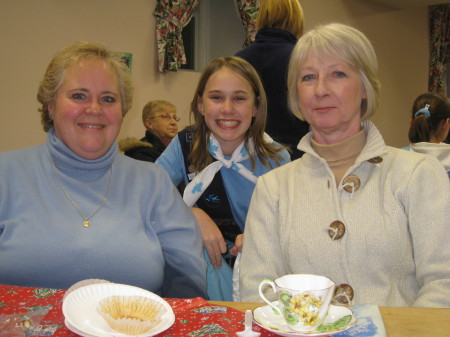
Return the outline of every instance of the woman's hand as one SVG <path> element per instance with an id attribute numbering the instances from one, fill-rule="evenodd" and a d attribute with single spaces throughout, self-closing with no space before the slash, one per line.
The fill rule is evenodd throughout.
<path id="1" fill-rule="evenodd" d="M 217 226 L 213 220 L 202 209 L 196 208 L 191 208 L 192 211 L 199 225 L 201 232 L 202 236 L 203 244 L 207 251 L 210 259 L 213 266 L 220 268 L 222 265 L 222 254 L 226 253 L 227 249 L 227 246 L 222 234 Z"/>
<path id="2" fill-rule="evenodd" d="M 244 241 L 244 234 L 238 234 L 235 241 L 235 246 L 230 249 L 230 254 L 234 256 L 238 256 L 236 255 L 240 252 L 242 252 L 242 249 Z"/>

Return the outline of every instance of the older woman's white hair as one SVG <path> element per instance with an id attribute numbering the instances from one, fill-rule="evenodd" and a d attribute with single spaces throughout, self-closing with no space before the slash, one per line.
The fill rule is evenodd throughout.
<path id="1" fill-rule="evenodd" d="M 299 78 L 299 72 L 308 56 L 311 52 L 318 58 L 329 56 L 340 58 L 352 66 L 359 74 L 363 85 L 367 94 L 367 98 L 362 100 L 361 105 L 361 119 L 364 120 L 373 115 L 378 107 L 379 101 L 379 94 L 380 84 L 378 76 L 378 64 L 375 52 L 371 43 L 363 33 L 352 27 L 338 23 L 333 23 L 325 25 L 319 25 L 300 38 L 295 47 L 292 53 L 289 66 L 288 76 L 289 106 L 292 112 L 300 119 L 304 119 L 300 107 L 297 86 Z"/>

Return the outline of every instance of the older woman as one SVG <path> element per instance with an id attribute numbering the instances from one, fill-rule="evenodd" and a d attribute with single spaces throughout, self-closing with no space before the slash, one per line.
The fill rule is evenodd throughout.
<path id="1" fill-rule="evenodd" d="M 130 108 L 132 100 L 132 89 L 126 66 L 102 46 L 80 42 L 68 46 L 56 54 L 49 65 L 39 88 L 38 97 L 44 130 L 48 132 L 46 143 L 32 148 L 0 154 L 0 283 L 27 286 L 66 288 L 83 279 L 96 278 L 138 286 L 167 297 L 187 297 L 206 296 L 206 267 L 203 260 L 201 235 L 192 213 L 186 206 L 163 169 L 118 154 L 116 140 L 124 116 Z"/>
<path id="2" fill-rule="evenodd" d="M 176 107 L 170 102 L 163 100 L 154 100 L 147 103 L 142 110 L 142 121 L 146 129 L 145 137 L 140 139 L 130 138 L 124 139 L 119 142 L 119 148 L 123 151 L 126 156 L 139 160 L 155 162 L 176 135 L 178 131 L 178 121 L 180 120 L 176 113 Z"/>
<path id="3" fill-rule="evenodd" d="M 370 41 L 359 31 L 343 24 L 331 24 L 317 27 L 302 37 L 297 44 L 291 58 L 288 82 L 290 106 L 297 116 L 310 122 L 311 132 L 300 141 L 298 148 L 306 153 L 301 159 L 274 170 L 259 178 L 252 199 L 247 219 L 240 272 L 241 300 L 258 301 L 258 283 L 265 278 L 273 279 L 288 273 L 307 273 L 324 275 L 336 281 L 335 302 L 345 304 L 370 303 L 388 306 L 416 306 L 437 307 L 450 305 L 450 247 L 449 243 L 450 193 L 448 178 L 445 171 L 435 158 L 386 146 L 380 133 L 368 119 L 377 109 L 379 86 L 376 57 Z"/>

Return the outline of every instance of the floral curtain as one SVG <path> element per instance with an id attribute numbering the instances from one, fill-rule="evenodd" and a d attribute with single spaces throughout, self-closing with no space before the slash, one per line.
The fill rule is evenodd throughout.
<path id="1" fill-rule="evenodd" d="M 186 63 L 186 59 L 181 32 L 183 28 L 187 25 L 192 17 L 192 13 L 198 5 L 199 0 L 157 0 L 156 7 L 154 13 L 156 20 L 156 35 L 158 48 L 159 62 L 159 72 L 173 71 L 177 71 L 182 65 Z"/>
<path id="2" fill-rule="evenodd" d="M 429 6 L 429 19 L 430 41 L 430 48 L 429 83 L 428 90 L 431 92 L 435 92 L 444 96 L 446 96 L 446 90 L 445 75 L 450 53 L 450 4 Z"/>
<path id="3" fill-rule="evenodd" d="M 243 47 L 250 45 L 254 41 L 256 33 L 256 22 L 257 14 L 259 10 L 261 0 L 236 0 L 236 5 L 243 25 L 246 31 L 246 39 L 243 45 Z"/>

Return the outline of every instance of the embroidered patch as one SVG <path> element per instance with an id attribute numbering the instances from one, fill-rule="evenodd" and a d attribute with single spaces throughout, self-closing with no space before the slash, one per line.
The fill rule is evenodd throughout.
<path id="1" fill-rule="evenodd" d="M 215 194 L 210 194 L 208 195 L 203 197 L 204 201 L 207 203 L 208 207 L 212 208 L 216 208 L 220 206 L 221 204 L 221 197 Z"/>

